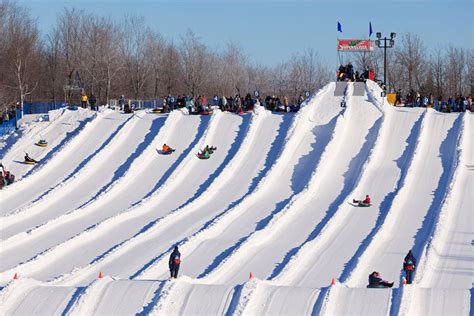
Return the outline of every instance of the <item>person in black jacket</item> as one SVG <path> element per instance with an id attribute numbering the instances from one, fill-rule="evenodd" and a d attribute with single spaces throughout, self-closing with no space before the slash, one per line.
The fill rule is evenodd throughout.
<path id="1" fill-rule="evenodd" d="M 406 255 L 404 259 L 403 268 L 406 274 L 406 278 L 407 284 L 411 284 L 413 280 L 413 273 L 415 269 L 416 265 L 416 260 L 410 249 L 407 255 Z"/>
<path id="2" fill-rule="evenodd" d="M 93 110 L 99 110 L 96 108 L 96 104 L 97 100 L 96 98 L 92 93 L 89 98 L 89 103 L 92 111 Z"/>
<path id="3" fill-rule="evenodd" d="M 170 256 L 169 261 L 169 266 L 171 278 L 177 278 L 178 273 L 180 266 L 181 261 L 180 259 L 181 255 L 179 251 L 177 246 L 175 246 L 173 251 Z"/>

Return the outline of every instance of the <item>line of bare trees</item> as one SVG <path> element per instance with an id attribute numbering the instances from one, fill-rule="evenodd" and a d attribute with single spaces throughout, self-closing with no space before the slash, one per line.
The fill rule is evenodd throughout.
<path id="1" fill-rule="evenodd" d="M 123 94 L 126 98 L 141 99 L 153 99 L 170 94 L 207 95 L 236 95 L 259 90 L 261 94 L 286 95 L 295 101 L 305 90 L 314 91 L 333 79 L 336 70 L 323 64 L 315 51 L 306 50 L 273 67 L 254 64 L 237 44 L 229 43 L 222 51 L 216 52 L 204 43 L 190 30 L 176 42 L 171 41 L 149 28 L 140 17 L 127 16 L 117 21 L 76 9 L 65 10 L 57 18 L 56 24 L 48 34 L 40 34 L 35 20 L 26 9 L 8 0 L 0 0 L 0 107 L 24 101 L 77 101 L 79 96 L 77 88 L 81 81 L 86 94 L 94 94 L 101 104 L 105 104 Z M 419 37 L 409 32 L 396 42 L 396 48 L 389 51 L 389 68 L 388 77 L 393 89 L 406 91 L 415 90 L 444 96 L 460 94 L 473 94 L 474 55 L 472 49 L 445 47 L 437 49 L 430 55 Z M 381 51 L 370 54 L 352 55 L 356 68 L 363 69 L 368 66 L 381 76 L 383 68 L 383 61 Z"/>
<path id="2" fill-rule="evenodd" d="M 394 48 L 387 51 L 388 68 L 387 72 L 390 89 L 396 92 L 400 90 L 404 95 L 414 91 L 427 95 L 432 94 L 435 98 L 440 97 L 444 99 L 461 95 L 467 96 L 474 94 L 474 49 L 460 48 L 449 45 L 437 47 L 433 49 L 427 49 L 420 37 L 412 33 L 402 34 L 400 39 L 396 40 Z M 367 66 L 375 70 L 379 77 L 383 77 L 383 49 L 371 54 L 363 53 L 356 55 L 356 67 L 363 69 Z"/>
<path id="3" fill-rule="evenodd" d="M 26 9 L 6 0 L 0 0 L 0 70 L 4 75 L 0 77 L 0 105 L 10 104 L 25 100 L 43 101 L 78 101 L 78 86 L 82 84 L 86 94 L 93 94 L 104 104 L 112 98 L 117 98 L 121 95 L 134 99 L 153 99 L 170 94 L 207 95 L 227 95 L 244 94 L 258 89 L 260 93 L 286 95 L 295 99 L 306 90 L 313 91 L 325 84 L 330 78 L 328 69 L 323 65 L 315 52 L 310 50 L 292 57 L 286 62 L 272 68 L 253 63 L 237 44 L 229 43 L 222 52 L 213 51 L 190 30 L 176 43 L 166 39 L 158 33 L 151 30 L 140 17 L 126 16 L 118 22 L 77 9 L 65 10 L 57 18 L 56 25 L 49 34 L 41 35 L 35 22 Z"/>

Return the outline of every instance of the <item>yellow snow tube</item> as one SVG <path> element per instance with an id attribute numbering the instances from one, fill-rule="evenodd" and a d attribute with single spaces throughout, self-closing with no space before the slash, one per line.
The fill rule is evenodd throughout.
<path id="1" fill-rule="evenodd" d="M 28 161 L 24 161 L 25 164 L 34 165 L 35 163 L 36 162 Z"/>
<path id="2" fill-rule="evenodd" d="M 151 112 L 156 113 L 162 113 L 162 109 L 156 108 L 155 108 L 151 110 L 153 111 Z"/>
<path id="3" fill-rule="evenodd" d="M 36 143 L 37 146 L 42 147 L 47 147 L 48 145 L 48 143 L 38 143 L 40 142 Z"/>

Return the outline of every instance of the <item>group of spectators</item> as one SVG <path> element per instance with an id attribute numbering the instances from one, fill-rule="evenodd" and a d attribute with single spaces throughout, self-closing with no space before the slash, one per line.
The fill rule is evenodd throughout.
<path id="1" fill-rule="evenodd" d="M 90 109 L 93 110 L 97 111 L 98 109 L 97 100 L 93 93 L 89 95 L 91 96 L 87 96 L 87 95 L 83 90 L 81 93 L 81 104 L 82 108 L 86 108 L 90 105 Z"/>
<path id="2" fill-rule="evenodd" d="M 16 117 L 16 108 L 14 104 L 4 109 L 3 110 L 0 115 L 0 124 L 2 124 L 4 122 L 6 122 Z"/>
<path id="3" fill-rule="evenodd" d="M 303 95 L 299 95 L 299 96 L 296 103 L 291 103 L 286 95 L 285 95 L 281 98 L 278 96 L 267 96 L 264 101 L 264 104 L 265 108 L 271 111 L 280 112 L 295 112 L 299 110 L 301 105 L 305 100 L 305 98 Z"/>
<path id="4" fill-rule="evenodd" d="M 218 108 L 223 111 L 227 111 L 240 113 L 252 111 L 256 104 L 261 104 L 270 111 L 292 112 L 296 112 L 305 100 L 304 96 L 300 95 L 296 103 L 291 103 L 287 96 L 280 97 L 276 96 L 267 96 L 262 103 L 259 97 L 253 96 L 249 92 L 242 98 L 238 93 L 234 96 L 222 96 L 214 95 L 210 100 L 204 95 L 200 95 L 193 97 L 186 95 L 178 95 L 177 97 L 170 95 L 158 100 L 157 108 L 166 113 L 176 109 L 187 108 L 190 114 L 204 114 L 212 112 L 212 110 Z M 126 101 L 123 94 L 118 101 L 119 108 L 127 113 L 133 110 Z"/>
<path id="5" fill-rule="evenodd" d="M 368 79 L 370 79 L 372 71 L 367 66 L 364 71 L 360 72 L 359 71 L 355 71 L 353 66 L 350 62 L 346 65 L 340 65 L 338 69 L 337 76 L 337 80 L 340 81 L 362 82 L 364 82 Z"/>
<path id="6" fill-rule="evenodd" d="M 457 112 L 474 111 L 474 107 L 473 103 L 472 96 L 466 97 L 460 94 L 459 96 L 455 97 L 449 96 L 448 100 L 440 96 L 436 98 L 431 94 L 426 95 L 422 95 L 418 92 L 412 91 L 406 95 L 405 99 L 402 98 L 402 94 L 400 90 L 398 90 L 395 105 L 405 104 L 405 106 L 414 107 L 431 107 L 439 111 L 448 113 L 453 112 Z"/>
<path id="7" fill-rule="evenodd" d="M 257 99 L 252 98 L 250 94 L 247 94 L 244 98 L 237 94 L 231 97 L 214 95 L 210 100 L 204 95 L 198 95 L 197 97 L 193 97 L 186 95 L 180 95 L 176 97 L 169 95 L 162 100 L 163 112 L 167 112 L 181 108 L 187 108 L 190 114 L 208 113 L 211 112 L 213 108 L 218 108 L 224 111 L 241 112 L 253 110 L 253 108 L 257 101 Z"/>

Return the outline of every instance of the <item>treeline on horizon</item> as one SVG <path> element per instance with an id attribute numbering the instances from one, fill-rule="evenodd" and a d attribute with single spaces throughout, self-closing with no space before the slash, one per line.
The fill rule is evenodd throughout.
<path id="1" fill-rule="evenodd" d="M 0 106 L 7 107 L 20 101 L 77 102 L 78 92 L 68 88 L 78 84 L 76 72 L 80 74 L 86 95 L 94 94 L 102 105 L 122 95 L 130 99 L 155 99 L 168 95 L 241 95 L 258 90 L 261 95 L 286 95 L 293 101 L 306 91 L 314 92 L 330 81 L 335 81 L 336 65 L 325 65 L 314 50 L 305 50 L 272 67 L 254 63 L 236 43 L 228 43 L 223 51 L 214 51 L 190 30 L 175 43 L 148 27 L 141 17 L 127 16 L 117 21 L 77 9 L 65 9 L 57 18 L 56 24 L 48 34 L 41 34 L 36 22 L 27 9 L 7 0 L 0 1 Z M 427 49 L 421 39 L 413 33 L 407 33 L 396 39 L 395 48 L 388 50 L 388 79 L 391 90 L 407 93 L 413 90 L 423 94 L 444 97 L 472 94 L 474 86 L 474 49 L 449 46 Z M 355 53 L 344 55 L 346 63 L 351 61 L 357 70 L 362 71 L 367 66 L 374 70 L 378 78 L 383 78 L 383 50 L 377 49 L 372 53 Z"/>

